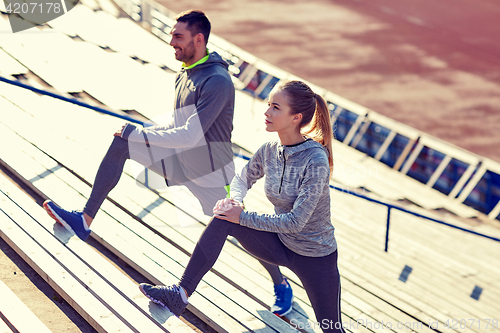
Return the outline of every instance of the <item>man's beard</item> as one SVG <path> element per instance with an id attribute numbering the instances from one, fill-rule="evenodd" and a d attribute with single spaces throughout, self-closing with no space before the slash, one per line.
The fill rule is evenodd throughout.
<path id="1" fill-rule="evenodd" d="M 192 59 L 195 55 L 195 51 L 194 42 L 192 41 L 185 47 L 187 48 L 182 49 L 180 56 L 177 60 L 181 61 L 185 63 Z"/>

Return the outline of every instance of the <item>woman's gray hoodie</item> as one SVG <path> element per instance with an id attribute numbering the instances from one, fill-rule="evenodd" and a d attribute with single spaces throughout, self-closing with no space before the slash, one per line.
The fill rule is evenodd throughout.
<path id="1" fill-rule="evenodd" d="M 329 166 L 327 150 L 319 143 L 308 138 L 306 141 L 295 145 L 287 146 L 282 145 L 278 142 L 271 142 L 263 144 L 240 173 L 235 176 L 231 184 L 231 196 L 236 200 L 242 203 L 248 189 L 259 179 L 265 176 L 265 194 L 275 208 L 275 214 L 259 214 L 255 212 L 243 211 L 240 216 L 240 224 L 254 229 L 277 233 L 280 239 L 287 248 L 301 255 L 312 257 L 321 257 L 333 253 L 337 248 L 330 216 Z"/>

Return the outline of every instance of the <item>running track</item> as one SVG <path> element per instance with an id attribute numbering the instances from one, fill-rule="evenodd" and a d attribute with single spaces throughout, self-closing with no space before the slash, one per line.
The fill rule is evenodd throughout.
<path id="1" fill-rule="evenodd" d="M 259 57 L 273 64 L 371 109 L 476 153 L 500 161 L 500 54 L 500 1 L 494 0 L 312 0 L 306 1 L 284 0 L 277 1 L 203 0 L 180 1 L 160 0 L 166 7 L 177 12 L 190 8 L 203 9 L 211 19 L 215 33 Z"/>

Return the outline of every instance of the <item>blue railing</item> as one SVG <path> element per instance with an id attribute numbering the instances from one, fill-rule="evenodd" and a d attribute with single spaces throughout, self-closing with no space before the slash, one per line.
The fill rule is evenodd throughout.
<path id="1" fill-rule="evenodd" d="M 386 206 L 388 208 L 386 229 L 385 246 L 385 252 L 388 252 L 389 235 L 391 214 L 391 210 L 393 209 L 421 218 L 456 229 L 495 241 L 500 242 L 500 238 L 493 237 L 464 228 L 436 219 L 412 211 L 399 206 L 394 205 L 360 194 L 332 185 L 329 188 L 358 197 L 371 202 Z M 80 101 L 74 98 L 69 98 L 50 92 L 30 86 L 18 81 L 8 79 L 0 76 L 0 81 L 30 90 L 40 94 L 45 95 L 90 109 L 105 114 L 145 126 L 150 125 L 150 123 L 144 122 L 135 118 L 88 104 Z M 239 154 L 234 155 L 245 160 L 250 160 L 250 157 Z"/>
<path id="2" fill-rule="evenodd" d="M 139 124 L 145 126 L 149 124 L 129 116 L 125 115 L 109 110 L 88 104 L 80 101 L 74 98 L 70 98 L 47 91 L 33 87 L 34 86 L 27 85 L 17 80 L 11 80 L 0 76 L 0 81 L 20 87 L 27 89 L 40 94 L 45 95 L 74 104 L 87 108 L 91 109 L 95 111 L 115 117 L 123 119 L 130 122 Z"/>
<path id="3" fill-rule="evenodd" d="M 385 252 L 388 252 L 389 235 L 391 212 L 391 210 L 394 209 L 405 213 L 450 227 L 489 239 L 500 242 L 500 238 L 498 238 L 487 235 L 454 225 L 449 223 L 420 214 L 396 205 L 391 204 L 345 189 L 329 184 L 330 188 L 342 192 L 364 199 L 370 202 L 373 202 L 388 207 L 387 218 L 386 230 L 385 245 Z M 246 160 L 250 160 L 250 158 L 239 154 L 235 154 L 235 156 Z"/>

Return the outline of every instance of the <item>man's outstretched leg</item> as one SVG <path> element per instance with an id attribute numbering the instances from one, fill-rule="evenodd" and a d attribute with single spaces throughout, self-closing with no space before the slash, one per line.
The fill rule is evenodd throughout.
<path id="1" fill-rule="evenodd" d="M 59 207 L 53 202 L 49 200 L 43 203 L 43 206 L 50 216 L 68 229 L 73 230 L 78 237 L 84 240 L 90 235 L 90 231 L 89 227 L 103 202 L 106 198 L 108 194 L 117 184 L 123 172 L 125 161 L 130 158 L 129 147 L 129 142 L 119 137 L 115 136 L 106 154 L 101 163 L 97 172 L 90 196 L 83 210 L 84 211 L 68 211 Z M 138 162 L 144 165 L 150 164 L 150 157 L 144 156 L 143 160 L 137 158 Z M 141 156 L 134 153 L 134 156 Z"/>

